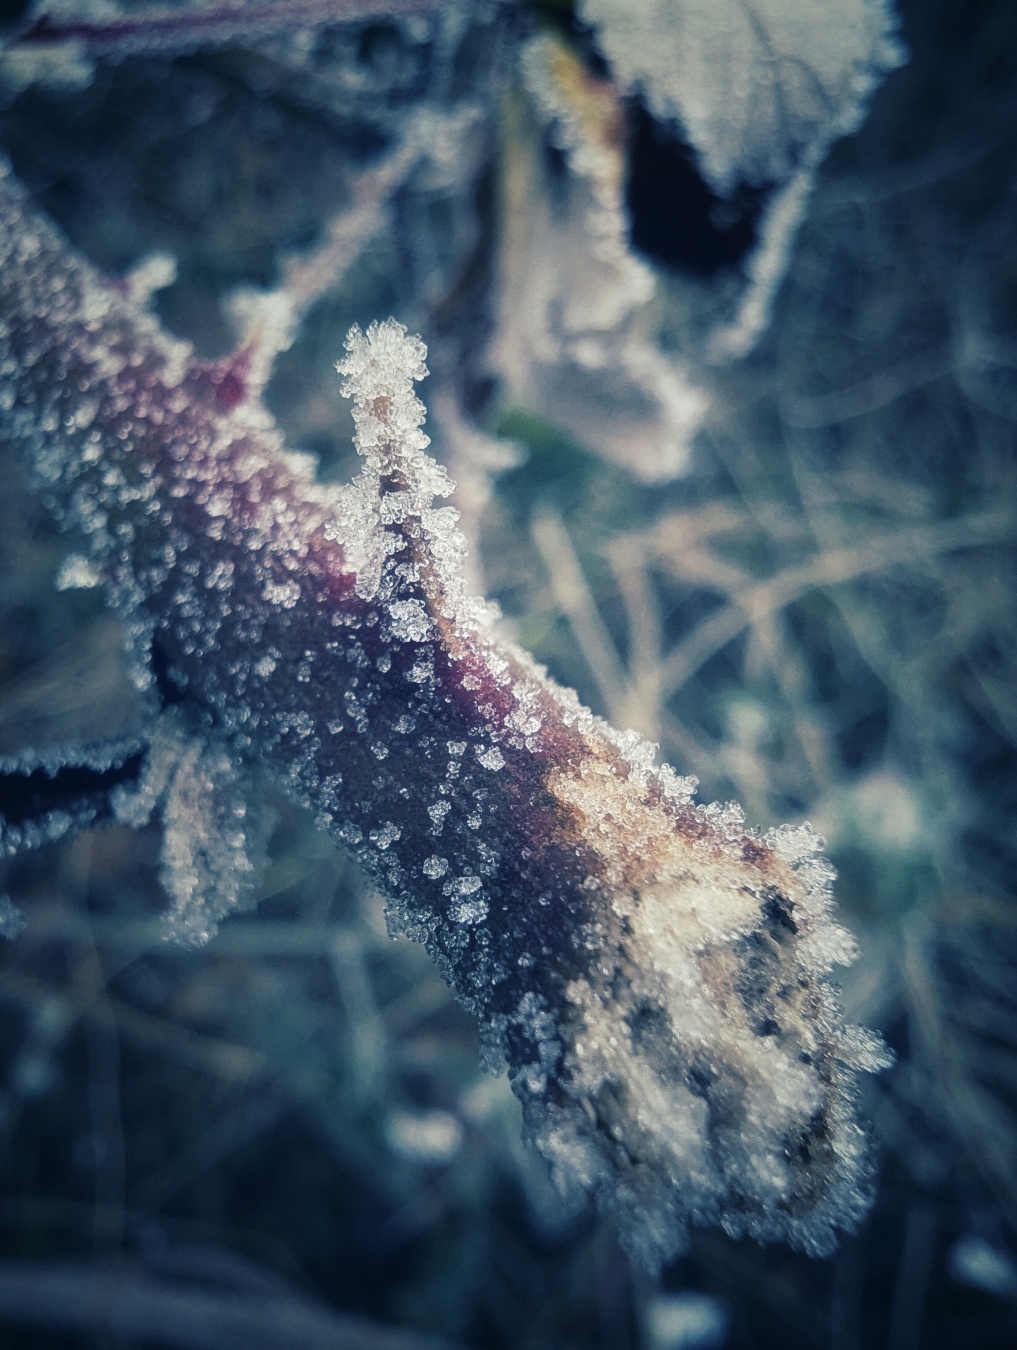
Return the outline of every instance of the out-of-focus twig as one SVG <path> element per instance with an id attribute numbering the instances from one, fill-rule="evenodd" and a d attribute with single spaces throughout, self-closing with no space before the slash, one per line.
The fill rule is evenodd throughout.
<path id="1" fill-rule="evenodd" d="M 547 570 L 555 600 L 569 620 L 587 663 L 613 720 L 625 724 L 623 710 L 628 702 L 626 694 L 627 679 L 612 639 L 600 616 L 564 525 L 556 513 L 548 509 L 535 516 L 532 527 L 533 538 Z"/>
<path id="2" fill-rule="evenodd" d="M 100 19 L 52 17 L 43 12 L 17 40 L 17 45 L 26 48 L 71 41 L 90 57 L 115 59 L 156 51 L 164 55 L 178 55 L 234 43 L 241 39 L 248 41 L 345 23 L 407 15 L 425 15 L 438 9 L 438 0 L 280 0 L 256 5 L 228 4 L 207 7 L 161 6 Z"/>
<path id="3" fill-rule="evenodd" d="M 451 1342 L 403 1329 L 386 1327 L 363 1318 L 337 1312 L 299 1294 L 256 1294 L 249 1290 L 221 1289 L 166 1283 L 132 1271 L 112 1272 L 83 1265 L 34 1262 L 0 1264 L 0 1321 L 32 1326 L 109 1332 L 163 1346 L 200 1350 L 455 1350 Z"/>
<path id="4" fill-rule="evenodd" d="M 732 602 L 714 613 L 672 649 L 664 663 L 664 685 L 670 690 L 676 690 L 708 660 L 761 615 L 787 605 L 812 588 L 840 584 L 866 574 L 940 553 L 998 542 L 1012 538 L 1014 527 L 1009 514 L 987 511 L 972 517 L 898 531 L 889 537 L 876 537 L 858 545 L 825 551 L 817 557 L 752 586 L 732 598 Z"/>

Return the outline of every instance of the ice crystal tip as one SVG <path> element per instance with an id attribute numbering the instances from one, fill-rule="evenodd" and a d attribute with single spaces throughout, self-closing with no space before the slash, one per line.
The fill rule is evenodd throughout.
<path id="1" fill-rule="evenodd" d="M 342 390 L 344 396 L 353 398 L 359 405 L 385 397 L 393 399 L 412 397 L 412 383 L 421 380 L 429 373 L 425 364 L 426 346 L 419 336 L 408 334 L 406 326 L 391 318 L 383 322 L 373 321 L 365 334 L 357 324 L 352 327 L 345 341 L 347 356 L 336 364 L 336 368 L 344 378 Z"/>
<path id="2" fill-rule="evenodd" d="M 355 445 L 366 461 L 368 472 L 383 475 L 395 470 L 406 472 L 411 463 L 410 479 L 419 479 L 422 467 L 418 453 L 428 446 L 430 440 L 420 429 L 426 410 L 413 391 L 413 383 L 429 374 L 424 363 L 427 348 L 418 336 L 408 334 L 405 326 L 391 318 L 381 323 L 373 320 L 365 333 L 355 324 L 345 342 L 347 356 L 335 366 L 343 379 L 342 394 L 353 400 L 353 416 L 356 427 Z"/>

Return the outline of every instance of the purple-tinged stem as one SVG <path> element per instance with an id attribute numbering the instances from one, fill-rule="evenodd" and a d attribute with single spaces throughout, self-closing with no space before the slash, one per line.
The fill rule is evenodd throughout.
<path id="1" fill-rule="evenodd" d="M 189 8 L 185 6 L 155 7 L 101 20 L 71 19 L 41 13 L 17 39 L 15 44 L 28 47 L 73 41 L 91 58 L 121 59 L 132 55 L 157 53 L 178 55 L 241 41 L 245 42 L 348 23 L 404 16 L 428 16 L 438 10 L 441 0 L 276 0 L 271 3 L 248 5 L 224 4 L 211 7 Z"/>
<path id="2" fill-rule="evenodd" d="M 690 1221 L 824 1252 L 866 1209 L 867 1142 L 855 1118 L 856 1076 L 885 1062 L 875 1037 L 844 1025 L 827 972 L 852 957 L 851 939 L 831 920 L 830 873 L 807 826 L 754 833 L 736 808 L 693 804 L 691 783 L 652 763 L 655 748 L 598 720 L 497 634 L 484 606 L 465 595 L 454 511 L 432 505 L 452 484 L 429 456 L 413 382 L 425 375 L 423 344 L 393 321 L 350 334 L 342 370 L 365 466 L 353 484 L 338 490 L 315 483 L 311 461 L 288 451 L 254 389 L 224 397 L 221 368 L 206 366 L 68 249 L 8 173 L 0 182 L 0 403 L 9 433 L 59 522 L 84 539 L 129 635 L 136 678 L 191 726 L 204 780 L 230 783 L 226 757 L 271 769 L 332 835 L 355 852 L 389 899 L 392 926 L 425 943 L 461 999 L 478 1016 L 491 1065 L 507 1064 L 528 1128 L 562 1186 L 590 1190 L 617 1212 L 626 1242 L 650 1264 L 679 1250 Z M 173 851 L 210 850 L 240 805 L 206 815 L 181 791 L 172 815 Z"/>

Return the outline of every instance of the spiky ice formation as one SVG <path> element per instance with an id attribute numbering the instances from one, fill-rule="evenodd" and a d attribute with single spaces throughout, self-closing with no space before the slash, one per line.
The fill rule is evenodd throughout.
<path id="1" fill-rule="evenodd" d="M 491 1067 L 507 1066 L 530 1133 L 564 1190 L 587 1189 L 617 1215 L 628 1246 L 650 1265 L 680 1250 L 689 1223 L 719 1223 L 729 1231 L 824 1252 L 864 1209 L 870 1168 L 855 1105 L 856 1075 L 883 1062 L 876 1038 L 844 1025 L 827 972 L 852 956 L 851 942 L 830 916 L 829 871 L 807 829 L 755 834 L 735 808 L 694 804 L 692 783 L 653 763 L 654 747 L 599 720 L 496 634 L 483 605 L 464 596 L 454 511 L 432 505 L 451 485 L 428 455 L 413 384 L 423 373 L 424 345 L 393 321 L 351 334 L 342 372 L 353 400 L 364 471 L 344 490 L 317 486 L 306 462 L 286 452 L 257 398 L 224 408 L 208 370 L 70 253 L 9 177 L 0 186 L 1 404 L 10 411 L 9 428 L 58 518 L 82 538 L 131 637 L 134 666 L 160 729 L 172 703 L 176 770 L 195 748 L 167 823 L 181 886 L 176 907 L 205 933 L 220 915 L 203 894 L 230 851 L 210 850 L 208 836 L 241 790 L 230 765 L 248 761 L 269 768 L 366 867 L 389 898 L 391 927 L 424 942 L 461 1000 L 477 1014 Z M 145 801 L 163 792 L 162 780 L 141 789 Z M 206 860 L 188 869 L 186 849 Z"/>

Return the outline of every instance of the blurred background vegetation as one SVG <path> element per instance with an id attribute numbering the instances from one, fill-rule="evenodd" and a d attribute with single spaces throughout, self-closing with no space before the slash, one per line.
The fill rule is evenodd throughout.
<path id="1" fill-rule="evenodd" d="M 316 452 L 328 477 L 350 474 L 349 421 L 332 368 L 349 323 L 395 314 L 430 343 L 433 448 L 460 477 L 476 580 L 503 608 L 507 629 L 595 710 L 660 742 L 662 757 L 701 780 L 704 800 L 736 798 L 759 825 L 808 819 L 825 835 L 862 959 L 842 977 L 848 1010 L 888 1036 L 898 1062 L 869 1086 L 865 1108 L 879 1143 L 879 1199 L 864 1227 L 825 1262 L 698 1232 L 687 1256 L 654 1281 L 628 1267 L 606 1222 L 563 1210 L 519 1135 L 518 1110 L 505 1082 L 481 1075 L 474 1029 L 418 947 L 386 937 L 381 900 L 299 811 L 264 786 L 278 816 L 259 913 L 231 920 L 207 949 L 190 953 L 159 943 L 155 834 L 109 827 L 4 864 L 0 883 L 28 920 L 18 939 L 1 944 L 0 1317 L 20 1259 L 81 1280 L 22 1288 L 22 1311 L 0 1334 L 10 1348 L 261 1345 L 230 1321 L 238 1306 L 273 1299 L 290 1329 L 264 1345 L 423 1346 L 425 1333 L 480 1350 L 730 1350 L 1010 1347 L 1017 1343 L 1017 1039 L 1015 438 L 1017 411 L 1017 12 L 1007 0 L 906 0 L 900 11 L 911 60 L 876 93 L 866 124 L 825 162 L 765 336 L 745 359 L 695 370 L 710 403 L 683 476 L 654 484 L 601 456 L 491 372 L 509 165 L 533 129 L 520 113 L 511 50 L 533 25 L 551 25 L 585 63 L 594 59 L 567 5 L 466 6 L 437 41 L 415 20 L 378 20 L 210 51 L 103 62 L 84 89 L 27 88 L 0 111 L 0 145 L 77 248 L 116 274 L 161 249 L 178 259 L 177 281 L 155 299 L 164 322 L 213 358 L 231 347 L 223 302 L 236 287 L 276 285 L 280 258 L 311 247 L 414 110 L 474 98 L 478 126 L 458 164 L 407 178 L 338 286 L 323 289 L 266 395 L 293 445 Z M 124 677 L 118 628 L 94 591 L 57 591 L 52 584 L 68 548 L 9 468 L 0 497 L 0 754 L 129 729 L 136 699 Z M 698 315 L 738 278 L 738 259 L 704 264 L 656 253 L 658 341 L 688 356 Z M 119 1329 L 87 1302 L 103 1275 L 134 1299 L 135 1321 Z M 675 207 L 643 186 L 642 233 Z M 632 155 L 642 109 L 627 104 Z M 329 1308 L 372 1320 L 328 1323 Z"/>

